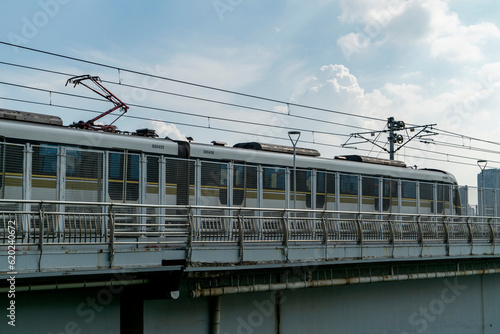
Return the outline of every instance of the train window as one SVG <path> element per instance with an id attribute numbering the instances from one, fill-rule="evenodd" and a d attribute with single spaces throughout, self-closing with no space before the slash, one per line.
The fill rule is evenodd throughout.
<path id="1" fill-rule="evenodd" d="M 358 193 L 358 177 L 355 175 L 345 174 L 341 174 L 340 179 L 340 192 L 341 194 L 350 195 L 357 195 Z"/>
<path id="2" fill-rule="evenodd" d="M 234 165 L 233 182 L 233 205 L 238 206 L 242 205 L 247 197 L 249 197 L 249 193 L 255 193 L 257 186 L 257 167 L 253 166 L 241 165 Z"/>
<path id="3" fill-rule="evenodd" d="M 33 156 L 32 160 L 33 174 L 50 175 L 56 175 L 57 167 L 57 157 L 58 147 L 54 145 L 43 145 L 39 146 L 33 146 Z"/>
<path id="4" fill-rule="evenodd" d="M 263 172 L 264 172 L 264 189 L 281 190 L 285 191 L 285 169 L 281 168 L 273 167 L 265 167 Z"/>
<path id="5" fill-rule="evenodd" d="M 203 162 L 201 170 L 201 185 L 208 187 L 218 187 L 227 185 L 227 165 L 225 164 L 207 162 Z"/>
<path id="6" fill-rule="evenodd" d="M 110 152 L 109 155 L 109 168 L 108 173 L 109 181 L 109 185 L 108 189 L 110 198 L 113 200 L 124 201 L 124 200 L 131 201 L 137 201 L 139 194 L 139 154 L 133 154 Z"/>
<path id="7" fill-rule="evenodd" d="M 86 171 L 88 170 L 91 173 L 84 173 L 87 174 L 93 174 L 97 172 L 97 170 L 90 167 L 94 165 L 91 160 L 90 156 L 86 155 L 87 159 L 85 159 L 85 163 L 82 164 L 82 152 L 73 150 L 68 150 L 66 153 L 66 176 L 91 177 L 95 175 L 82 175 L 82 169 Z"/>
<path id="8" fill-rule="evenodd" d="M 439 214 L 443 214 L 446 207 L 447 205 L 449 209 L 450 193 L 450 186 L 448 185 L 442 184 L 438 184 L 437 187 L 437 213 Z"/>
<path id="9" fill-rule="evenodd" d="M 384 184 L 384 188 L 383 195 L 385 198 L 397 198 L 398 196 L 398 184 L 397 180 L 392 180 L 385 179 L 383 180 Z"/>
<path id="10" fill-rule="evenodd" d="M 24 150 L 24 146 L 13 144 L 3 144 L 2 155 L 2 169 L 7 173 L 22 174 L 23 172 Z"/>
<path id="11" fill-rule="evenodd" d="M 412 181 L 402 181 L 402 197 L 406 199 L 416 199 L 416 182 Z"/>
<path id="12" fill-rule="evenodd" d="M 175 194 L 175 204 L 180 205 L 185 205 L 189 204 L 189 193 L 190 185 L 194 185 L 195 171 L 195 161 L 182 159 L 168 158 L 166 160 L 166 175 L 167 193 L 172 190 Z"/>
<path id="13" fill-rule="evenodd" d="M 389 211 L 392 205 L 393 205 L 392 200 L 398 198 L 398 181 L 396 180 L 388 179 L 384 179 L 383 182 L 384 187 L 383 190 L 383 211 Z"/>
<path id="14" fill-rule="evenodd" d="M 233 186 L 236 187 L 244 187 L 245 185 L 245 166 L 243 165 L 235 165 L 234 167 Z"/>
<path id="15" fill-rule="evenodd" d="M 455 211 L 454 213 L 458 215 L 461 215 L 462 213 L 462 207 L 460 193 L 458 186 L 455 185 L 453 191 L 453 203 Z"/>
<path id="16" fill-rule="evenodd" d="M 103 176 L 103 152 L 88 151 L 71 148 L 66 148 L 66 173 L 67 177 L 66 184 L 66 199 L 73 201 L 90 201 L 99 202 L 103 200 L 102 194 L 103 188 L 102 180 Z M 81 192 L 84 188 L 85 192 Z"/>
<path id="17" fill-rule="evenodd" d="M 300 192 L 310 192 L 311 182 L 311 171 L 299 170 L 297 170 L 297 178 L 296 176 L 297 182 L 297 186 L 296 190 Z M 291 189 L 293 189 L 293 172 L 292 170 Z"/>
<path id="18" fill-rule="evenodd" d="M 318 171 L 317 174 L 317 193 L 321 193 L 323 194 L 325 193 L 326 183 L 326 173 L 321 171 Z"/>
<path id="19" fill-rule="evenodd" d="M 362 180 L 362 193 L 363 197 L 366 196 L 375 197 L 379 198 L 379 180 L 378 178 L 368 177 L 363 177 Z"/>
<path id="20" fill-rule="evenodd" d="M 147 182 L 150 183 L 158 184 L 159 180 L 159 157 L 153 156 L 147 156 Z"/>
<path id="21" fill-rule="evenodd" d="M 324 208 L 325 206 L 327 195 L 328 192 L 333 193 L 335 192 L 335 174 L 332 174 L 321 171 L 317 171 L 317 180 L 316 203 L 316 208 Z"/>
<path id="22" fill-rule="evenodd" d="M 6 194 L 5 187 L 7 181 L 16 177 L 23 173 L 23 155 L 24 147 L 20 145 L 16 145 L 10 144 L 0 143 L 0 153 L 1 151 L 0 168 L 1 175 L 0 182 L 0 187 L 3 189 L 0 193 L 4 198 Z M 10 198 L 21 198 L 21 192 L 16 192 L 12 191 L 8 196 Z M 11 175 L 7 175 L 8 172 Z"/>
<path id="23" fill-rule="evenodd" d="M 122 177 L 122 170 L 123 166 L 122 159 L 122 155 L 118 153 L 111 152 L 110 154 L 109 152 L 109 171 L 108 175 L 110 179 L 121 179 Z"/>
<path id="24" fill-rule="evenodd" d="M 420 185 L 420 199 L 423 200 L 433 200 L 434 198 L 433 189 L 433 185 L 434 184 L 421 182 Z"/>
<path id="25" fill-rule="evenodd" d="M 139 155 L 135 154 L 131 155 L 128 155 L 128 170 L 127 181 L 138 181 L 139 179 Z"/>

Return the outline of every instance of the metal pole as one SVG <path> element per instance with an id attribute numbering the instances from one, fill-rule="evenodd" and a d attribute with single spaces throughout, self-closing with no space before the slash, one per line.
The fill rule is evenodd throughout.
<path id="1" fill-rule="evenodd" d="M 484 182 L 484 171 L 488 162 L 487 160 L 478 160 L 477 163 L 481 171 L 482 181 L 481 187 L 480 191 L 478 186 L 478 189 L 480 194 L 480 198 L 481 203 L 479 206 L 479 214 L 480 216 L 484 216 L 485 215 L 484 208 L 485 210 L 484 198 L 485 200 L 484 193 L 484 187 L 485 189 Z"/>
<path id="2" fill-rule="evenodd" d="M 388 121 L 387 125 L 389 129 L 389 148 L 390 160 L 394 160 L 394 144 L 395 140 L 394 129 L 394 119 L 395 118 L 391 117 L 387 119 L 389 120 Z"/>
<path id="3" fill-rule="evenodd" d="M 294 204 L 294 209 L 296 209 L 296 146 L 300 137 L 301 133 L 300 131 L 289 131 L 288 134 L 293 146 L 293 184 Z M 293 136 L 297 136 L 295 140 L 291 137 Z"/>

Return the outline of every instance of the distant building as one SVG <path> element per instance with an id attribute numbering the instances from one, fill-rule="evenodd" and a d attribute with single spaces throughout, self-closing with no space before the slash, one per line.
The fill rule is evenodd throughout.
<path id="1" fill-rule="evenodd" d="M 500 169 L 485 169 L 483 172 L 479 173 L 477 177 L 477 181 L 478 187 L 483 188 L 483 183 L 482 185 L 483 179 L 482 175 L 484 172 L 484 188 L 499 189 L 500 189 Z"/>
<path id="2" fill-rule="evenodd" d="M 479 211 L 478 212 L 479 215 L 492 216 L 500 214 L 500 169 L 486 169 L 477 175 Z M 481 196 L 480 188 L 484 188 L 483 192 L 483 196 Z M 482 213 L 481 208 L 485 208 Z M 484 180 L 484 186 L 483 183 L 483 178 Z"/>

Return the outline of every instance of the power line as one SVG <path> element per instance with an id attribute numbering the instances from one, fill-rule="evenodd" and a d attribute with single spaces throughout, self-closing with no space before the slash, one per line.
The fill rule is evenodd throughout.
<path id="1" fill-rule="evenodd" d="M 238 120 L 220 117 L 212 116 L 199 115 L 181 111 L 151 106 L 142 105 L 138 104 L 134 104 L 128 103 L 129 106 L 146 109 L 188 116 L 215 120 L 233 122 L 241 124 L 255 125 L 260 126 L 270 127 L 284 129 L 289 129 L 289 127 L 282 126 L 276 125 L 272 125 L 255 122 L 251 122 L 238 119 Z M 87 99 L 102 102 L 102 99 L 67 93 L 55 91 L 39 88 L 4 82 L 0 82 L 0 84 L 26 89 L 72 97 Z M 298 130 L 323 134 L 339 136 L 348 136 L 343 134 L 308 129 L 302 128 L 296 128 Z M 129 115 L 125 115 L 122 117 L 133 118 Z M 143 119 L 148 119 L 146 118 L 140 118 Z"/>
<path id="2" fill-rule="evenodd" d="M 254 122 L 250 122 L 225 118 L 198 115 L 180 111 L 135 104 L 130 105 L 139 108 L 162 111 L 188 116 L 204 118 L 208 120 L 211 118 L 216 120 L 240 123 L 251 125 L 268 127 L 270 125 Z M 97 98 L 67 93 L 54 91 L 45 89 L 21 85 L 12 83 L 0 82 L 0 84 L 10 85 L 16 87 L 66 96 L 87 99 L 101 102 L 102 100 Z M 57 107 L 94 113 L 101 113 L 101 112 L 83 108 L 76 108 L 69 106 L 38 102 L 25 100 L 6 98 L 1 98 L 5 100 Z M 210 125 L 205 126 L 195 125 L 191 123 L 173 122 L 169 121 L 169 123 L 183 126 L 204 128 L 248 135 L 256 135 L 253 133 L 246 132 L 214 127 Z M 476 158 L 455 155 L 448 153 L 420 149 L 417 150 L 443 156 L 467 159 L 468 160 L 478 160 Z M 454 144 L 443 142 L 432 142 L 437 145 L 450 146 L 459 149 L 464 149 L 481 152 L 485 150 L 478 148 L 465 147 Z M 324 132 L 308 129 L 298 129 L 298 130 L 329 135 L 340 136 L 347 136 L 347 135 L 329 132 Z M 123 116 L 127 118 L 151 121 L 164 122 L 168 121 L 128 115 Z M 303 142 L 317 145 L 342 148 L 342 146 L 329 144 L 313 141 L 301 141 Z M 284 138 L 272 136 L 260 136 L 273 139 L 286 140 Z M 437 159 L 431 159 L 427 156 L 426 159 L 450 162 L 449 160 Z M 288 127 L 280 126 L 273 126 L 273 128 L 288 129 Z M 361 151 L 371 153 L 372 150 L 358 149 Z M 420 158 L 422 157 L 406 155 L 408 157 Z M 494 151 L 487 151 L 490 153 L 498 153 Z M 489 160 L 494 163 L 500 163 L 500 162 Z M 382 142 L 380 139 L 376 142 Z M 465 164 L 471 166 L 474 164 Z M 415 150 L 414 148 L 409 148 Z"/>
<path id="3" fill-rule="evenodd" d="M 182 115 L 207 119 L 208 121 L 213 120 L 258 126 L 269 127 L 287 130 L 289 130 L 289 127 L 276 125 L 272 125 L 261 123 L 211 116 L 198 115 L 180 111 L 150 106 L 134 104 L 128 104 L 129 106 L 133 106 L 139 108 L 171 113 Z M 0 97 L 1 99 L 18 102 L 22 102 L 48 106 L 51 106 L 95 113 L 101 113 L 103 112 L 82 108 L 74 108 L 74 107 L 41 102 L 17 99 L 2 97 Z M 94 100 L 101 102 L 102 100 L 96 98 L 52 91 L 44 89 L 14 84 L 7 84 L 12 86 L 35 90 L 36 91 L 47 92 L 68 96 Z M 182 123 L 143 117 L 135 116 L 127 114 L 122 116 L 125 118 L 138 119 L 142 120 L 168 122 L 177 125 L 200 127 L 190 124 L 192 123 Z M 344 134 L 314 130 L 303 128 L 296 128 L 301 131 L 337 136 L 348 136 Z M 209 125 L 208 127 L 201 126 L 201 127 L 211 129 L 218 129 Z M 237 133 L 251 134 L 255 135 L 254 133 L 244 132 L 239 132 Z M 4 82 L 0 82 L 0 84 L 5 84 Z"/>
<path id="4" fill-rule="evenodd" d="M 92 113 L 99 114 L 102 112 L 89 109 L 56 104 L 49 104 L 49 103 L 10 98 L 0 97 L 0 99 L 24 103 L 46 106 L 75 110 Z M 250 135 L 255 136 L 255 133 L 247 132 L 224 128 L 195 125 L 191 123 L 173 122 L 167 122 L 169 123 L 189 127 L 209 129 L 214 130 L 239 134 Z M 468 163 L 457 161 L 453 161 L 429 157 L 425 157 L 426 160 L 437 161 L 469 166 L 476 166 L 476 163 Z M 316 142 L 305 140 L 301 143 L 338 148 L 344 148 L 340 145 L 334 145 L 330 143 Z M 123 117 L 134 119 L 167 123 L 165 120 L 142 117 L 138 116 L 124 115 Z M 268 135 L 258 135 L 261 137 L 279 140 L 288 141 L 288 138 Z M 423 150 L 418 151 L 425 151 L 434 154 L 452 156 L 446 153 Z M 421 159 L 421 156 L 409 155 L 404 155 L 407 157 Z M 472 160 L 476 160 L 475 158 L 471 158 L 460 156 L 454 156 L 455 157 Z M 370 150 L 364 149 L 356 149 L 363 152 L 370 152 Z M 410 148 L 416 150 L 418 149 Z"/>
<path id="5" fill-rule="evenodd" d="M 103 82 L 126 87 L 179 97 L 224 105 L 280 115 L 285 115 L 282 113 L 261 108 L 252 107 L 243 105 L 187 95 L 133 85 L 104 80 Z M 67 56 L 30 48 L 18 46 L 0 41 L 0 44 L 8 45 L 25 49 L 31 51 L 46 54 L 95 65 L 128 72 L 187 84 L 191 83 L 131 70 L 123 69 L 117 67 Z M 262 98 L 257 96 L 240 93 L 246 96 L 265 100 L 294 106 L 338 113 L 350 116 L 384 121 L 383 119 L 373 118 L 350 114 L 337 111 L 301 105 L 273 99 Z M 472 140 L 486 143 L 494 145 L 500 145 L 500 143 L 475 137 L 465 135 L 438 128 L 433 129 L 440 131 L 442 135 L 459 138 Z M 49 73 L 66 76 L 74 76 L 74 74 L 28 66 L 0 61 L 0 64 Z M 322 123 L 371 131 L 372 129 L 330 121 L 323 120 Z M 314 118 L 296 115 L 287 115 L 302 120 L 319 121 Z M 200 85 L 205 88 L 212 88 L 218 91 L 218 88 Z M 83 97 L 75 94 L 68 94 L 66 96 Z M 483 152 L 496 153 L 496 152 L 487 150 Z M 238 92 L 227 91 L 233 93 L 240 95 Z M 226 90 L 220 90 L 225 92 Z M 465 148 L 465 145 L 461 145 Z"/>
<path id="6" fill-rule="evenodd" d="M 238 92 L 206 85 L 199 84 L 167 77 L 150 74 L 134 70 L 121 68 L 97 62 L 90 61 L 78 58 L 41 50 L 17 45 L 0 41 L 0 44 L 6 45 L 61 58 L 84 63 L 130 73 L 192 86 L 241 96 L 276 103 L 302 108 L 327 112 L 353 117 L 378 121 L 387 121 L 384 119 L 367 116 L 359 115 L 328 109 L 293 103 L 281 100 L 268 98 L 255 95 Z M 191 98 L 208 102 L 225 104 L 231 106 L 266 112 L 273 112 L 268 110 L 235 104 L 229 104 L 225 102 L 207 99 L 186 95 L 151 89 L 132 85 L 121 84 L 128 87 L 147 90 L 158 93 L 176 95 L 180 97 Z M 452 136 L 483 142 L 495 145 L 500 145 L 500 143 L 464 135 L 441 129 L 435 129 L 444 133 L 442 135 Z M 61 75 L 70 75 L 67 73 L 44 69 L 45 72 Z M 15 66 L 22 67 L 26 69 L 37 70 L 43 70 L 28 66 L 15 64 Z M 456 145 L 451 147 L 466 149 L 468 147 Z M 338 123 L 334 123 L 335 125 L 346 126 L 350 125 Z M 68 96 L 79 97 L 83 97 L 73 94 L 68 94 Z M 0 63 L 7 65 L 13 65 L 5 62 Z M 234 132 L 230 130 L 220 129 L 223 131 Z M 487 151 L 490 153 L 499 153 L 495 151 Z M 119 85 L 121 83 L 109 82 L 110 83 Z M 318 121 L 317 119 L 309 118 L 309 120 Z M 287 115 L 294 117 L 301 117 L 303 116 Z M 284 115 L 283 113 L 275 112 L 276 114 Z M 181 125 L 194 126 L 190 124 L 183 124 Z M 318 131 L 306 130 L 305 131 L 316 132 Z M 65 108 L 72 109 L 71 107 L 65 106 Z M 445 155 L 450 155 L 445 153 L 439 153 Z M 50 91 L 46 90 L 50 93 L 56 93 Z M 313 142 L 311 144 L 321 144 Z M 190 114 L 192 117 L 197 115 Z M 322 123 L 328 123 L 323 120 Z M 441 145 L 446 146 L 443 142 Z M 171 122 L 175 124 L 180 124 L 178 123 Z M 16 99 L 10 99 L 13 101 Z"/>
<path id="7" fill-rule="evenodd" d="M 102 80 L 102 82 L 125 87 L 137 89 L 184 98 L 223 105 L 241 108 L 256 111 L 279 115 L 281 116 L 286 115 L 284 113 L 261 108 L 253 107 L 210 99 L 192 96 L 184 94 L 176 93 L 133 85 L 115 82 L 106 80 Z M 72 74 L 66 73 L 17 64 L 4 62 L 0 62 L 0 64 L 18 67 L 33 70 L 67 76 L 75 76 Z M 354 125 L 350 125 L 332 121 L 322 120 L 322 123 L 357 129 L 368 131 L 372 131 L 372 129 L 367 128 Z M 290 117 L 305 120 L 314 121 L 318 121 L 318 119 L 304 116 L 287 114 Z M 9 83 L 1 82 L 2 84 L 9 85 Z M 71 95 L 77 97 L 79 95 Z M 132 106 L 134 104 L 127 103 Z M 10 85 L 15 86 L 15 83 Z M 63 92 L 58 94 L 64 94 Z M 51 91 L 55 93 L 57 92 Z"/>
<path id="8" fill-rule="evenodd" d="M 1 41 L 0 44 L 1 44 L 43 54 L 79 62 L 115 70 L 149 77 L 173 82 L 196 87 L 245 97 L 255 99 L 291 106 L 308 109 L 333 113 L 358 118 L 384 122 L 387 120 L 369 116 L 358 115 L 350 113 L 329 109 L 299 104 L 281 100 L 264 97 L 215 87 L 186 81 L 153 74 L 150 74 L 135 70 L 122 68 L 105 64 L 60 54 L 18 45 Z"/>

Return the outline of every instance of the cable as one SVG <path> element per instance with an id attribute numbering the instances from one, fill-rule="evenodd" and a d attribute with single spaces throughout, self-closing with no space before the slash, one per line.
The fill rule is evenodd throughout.
<path id="1" fill-rule="evenodd" d="M 207 102 L 230 106 L 274 114 L 283 115 L 282 113 L 265 109 L 252 107 L 243 105 L 203 98 L 182 94 L 159 90 L 127 84 L 118 83 L 111 81 L 103 80 L 103 82 L 116 85 L 164 94 Z M 49 73 L 73 77 L 75 74 L 66 73 L 62 72 L 23 65 L 5 62 L 0 61 L 0 64 Z M 460 134 L 437 128 L 433 128 L 444 133 L 442 135 L 459 138 L 464 138 L 481 142 L 483 142 L 495 145 L 500 145 L 500 143 Z M 357 126 L 328 121 L 321 121 L 324 123 L 341 126 L 360 129 L 370 131 L 374 131 L 374 130 Z M 46 92 L 75 97 L 92 99 L 92 98 L 81 96 L 80 95 L 49 91 Z M 288 116 L 304 120 L 317 121 L 317 119 L 303 116 L 293 115 L 288 115 Z M 451 147 L 460 148 L 460 144 L 455 144 L 455 146 L 449 143 L 443 143 L 443 145 Z M 11 84 L 9 85 L 25 88 L 29 88 L 31 87 L 19 85 Z M 483 149 L 482 152 L 491 153 L 499 153 L 497 152 Z M 467 148 L 463 144 L 461 148 Z M 8 84 L 10 83 L 0 82 L 3 84 Z M 93 100 L 101 101 L 97 98 Z M 119 68 L 111 67 L 119 70 Z M 313 130 L 305 130 L 309 132 Z M 132 103 L 131 106 L 135 106 Z M 192 114 L 191 114 L 193 116 L 197 116 Z"/>
<path id="2" fill-rule="evenodd" d="M 281 100 L 268 98 L 250 94 L 238 92 L 206 85 L 199 84 L 167 77 L 142 72 L 135 70 L 127 69 L 87 60 L 55 53 L 37 49 L 27 47 L 1 41 L 0 44 L 1 44 L 26 50 L 70 60 L 107 68 L 130 73 L 173 82 L 205 89 L 231 94 L 254 99 L 297 107 L 333 113 L 358 118 L 386 122 L 386 119 L 377 118 L 369 116 L 358 115 L 329 109 L 310 106 L 289 102 Z"/>
<path id="3" fill-rule="evenodd" d="M 490 144 L 495 145 L 500 145 L 500 142 L 496 142 L 479 138 L 460 134 L 453 132 L 441 129 L 435 128 L 435 130 L 440 131 L 446 133 L 446 135 L 464 139 L 464 138 L 467 139 L 473 140 Z"/>
<path id="4" fill-rule="evenodd" d="M 261 123 L 238 120 L 213 116 L 196 115 L 191 113 L 168 109 L 156 107 L 129 103 L 128 105 L 134 107 L 158 111 L 165 112 L 187 116 L 203 118 L 216 120 L 223 121 L 233 122 L 241 124 L 241 123 L 251 125 L 270 127 L 270 125 Z M 67 93 L 55 91 L 39 88 L 9 83 L 4 82 L 0 81 L 0 84 L 12 86 L 27 89 L 61 95 L 86 99 L 93 100 L 101 102 L 106 102 L 101 99 Z M 297 130 L 312 132 L 323 134 L 331 135 L 342 136 L 348 137 L 348 135 L 336 133 L 313 130 L 302 128 L 297 128 Z M 288 130 L 290 128 L 284 126 L 272 125 L 273 128 L 279 128 Z M 131 116 L 127 114 L 128 118 L 131 118 Z"/>
<path id="5" fill-rule="evenodd" d="M 158 93 L 179 97 L 223 105 L 241 108 L 251 110 L 274 114 L 282 116 L 286 114 L 270 110 L 231 103 L 210 99 L 198 97 L 182 94 L 148 88 L 128 84 L 118 83 L 106 80 L 102 80 L 102 82 L 125 87 L 143 90 Z M 0 61 L 0 64 L 18 67 L 33 70 L 73 77 L 73 74 L 66 73 L 49 70 L 28 66 L 11 63 L 3 62 Z M 375 130 L 358 126 L 345 124 L 336 122 L 323 120 L 322 123 L 330 124 L 339 126 L 368 131 L 375 131 Z M 286 115 L 290 117 L 304 120 L 317 121 L 317 119 L 309 117 L 296 115 Z M 1 82 L 2 84 L 9 85 L 9 83 Z M 133 104 L 128 103 L 128 105 L 133 106 Z M 78 97 L 78 95 L 74 95 L 72 96 Z M 30 86 L 23 86 L 28 88 Z M 61 92 L 58 94 L 65 94 Z M 19 87 L 23 87 L 20 84 Z M 53 91 L 52 91 L 54 93 L 58 93 Z"/>
<path id="6" fill-rule="evenodd" d="M 88 109 L 55 104 L 17 99 L 2 97 L 0 99 L 18 102 L 54 107 L 75 110 L 92 113 L 100 114 L 102 112 Z M 171 122 L 169 121 L 168 123 L 189 127 L 202 128 L 240 134 L 255 136 L 255 133 L 253 133 L 224 128 L 211 127 L 196 125 L 191 123 Z M 463 162 L 440 159 L 429 157 L 425 157 L 426 160 L 441 162 L 445 162 L 469 166 L 475 166 L 477 165 Z M 332 145 L 331 143 L 313 142 L 305 140 L 302 143 L 339 148 L 345 148 L 339 145 Z M 165 123 L 166 121 L 158 119 L 153 119 L 136 116 L 124 115 L 123 117 L 134 119 L 159 122 Z M 260 137 L 268 138 L 278 140 L 288 141 L 288 138 L 266 135 L 260 135 Z M 421 159 L 421 156 L 407 155 L 407 157 Z M 357 150 L 364 152 L 370 152 L 370 150 L 357 148 Z M 434 154 L 449 155 L 444 153 L 427 151 Z M 474 159 L 470 158 L 459 156 L 455 156 L 458 157 L 468 159 Z"/>
<path id="7" fill-rule="evenodd" d="M 156 110 L 190 116 L 196 117 L 218 119 L 216 120 L 241 123 L 259 126 L 269 126 L 265 124 L 253 122 L 249 122 L 238 120 L 234 120 L 223 118 L 204 116 L 166 109 L 134 104 L 135 107 Z M 39 91 L 45 92 L 49 92 L 66 96 L 88 99 L 103 102 L 101 99 L 60 92 L 55 92 L 48 90 L 15 84 L 0 82 L 0 84 L 5 84 L 17 87 Z M 35 102 L 26 100 L 2 98 L 8 100 L 20 102 L 35 103 L 43 105 L 49 105 L 64 108 L 78 110 L 95 113 L 99 113 L 101 112 L 82 108 L 73 108 L 69 106 L 65 106 Z M 209 127 L 201 126 L 196 126 L 190 123 L 170 122 L 178 125 L 199 127 L 220 130 L 226 130 L 229 132 L 241 133 L 246 134 L 250 134 L 252 133 L 231 130 L 214 128 L 210 126 Z M 421 149 L 417 150 L 434 154 L 457 157 L 472 160 L 477 160 L 477 158 L 470 158 L 462 156 L 454 155 L 447 153 L 433 151 Z M 151 120 L 163 122 L 167 122 L 166 121 L 128 115 L 125 115 L 124 117 L 143 120 Z M 347 136 L 347 135 L 328 132 L 315 131 L 314 132 L 328 135 L 343 136 Z M 272 126 L 275 128 L 288 129 L 288 127 L 278 126 Z M 314 141 L 309 143 L 314 144 L 325 145 Z M 309 129 L 299 129 L 302 131 L 313 131 Z M 373 150 L 365 150 L 369 155 Z M 446 146 L 449 143 L 440 143 L 440 145 Z M 280 139 L 280 137 L 271 137 L 269 138 Z M 458 146 L 457 149 L 463 149 L 463 147 Z M 380 139 L 378 142 L 383 143 Z M 410 147 L 410 149 L 416 150 L 415 149 Z M 495 160 L 490 162 L 496 162 Z M 475 149 L 479 151 L 476 147 Z"/>
<path id="8" fill-rule="evenodd" d="M 133 104 L 135 107 L 173 113 L 190 116 L 210 119 L 210 118 L 222 121 L 227 121 L 259 126 L 269 126 L 266 124 L 237 120 L 233 120 L 225 118 L 214 117 L 197 115 L 189 113 L 153 107 L 151 106 L 137 105 Z M 33 90 L 58 94 L 65 96 L 67 96 L 88 99 L 103 102 L 101 99 L 60 92 L 56 92 L 44 89 L 26 86 L 10 83 L 0 82 L 0 84 L 4 84 L 16 87 Z M 35 103 L 43 105 L 49 105 L 64 108 L 78 110 L 95 113 L 99 113 L 101 112 L 82 108 L 73 108 L 69 106 L 65 106 L 41 103 L 25 100 L 2 98 L 13 101 L 31 103 Z M 184 126 L 189 126 L 207 128 L 237 133 L 250 134 L 252 133 L 217 128 L 201 126 L 196 126 L 190 123 L 171 122 L 171 123 Z M 477 160 L 477 158 L 471 158 L 463 156 L 453 155 L 453 154 L 420 149 L 417 150 L 435 154 L 449 156 L 458 157 L 470 160 Z M 166 122 L 167 121 L 127 115 L 124 117 L 135 119 L 146 120 L 150 120 L 162 122 Z M 466 149 L 470 150 L 470 148 L 459 146 L 453 146 L 449 143 L 439 142 L 439 145 L 450 146 L 460 149 Z M 314 132 L 328 135 L 343 136 L 347 136 L 347 135 L 328 132 L 323 132 L 314 130 Z M 312 141 L 308 143 L 326 146 L 324 144 Z M 288 127 L 278 126 L 272 126 L 275 128 L 288 129 Z M 270 136 L 264 136 L 276 139 L 282 139 L 282 138 Z M 309 129 L 299 129 L 302 131 L 313 131 Z M 365 150 L 369 155 L 373 150 Z M 473 148 L 477 151 L 483 151 L 478 148 Z M 336 145 L 327 145 L 329 146 L 340 147 Z M 441 162 L 446 160 L 437 160 Z M 490 161 L 495 163 L 498 161 Z M 410 149 L 416 150 L 415 149 L 410 147 Z M 383 143 L 380 140 L 378 142 Z"/>
<path id="9" fill-rule="evenodd" d="M 267 98 L 249 94 L 228 90 L 206 85 L 199 84 L 146 73 L 129 69 L 125 69 L 100 63 L 54 53 L 12 44 L 0 41 L 0 44 L 2 44 L 44 54 L 103 67 L 131 73 L 174 82 L 222 92 L 276 103 L 284 104 L 290 106 L 334 113 L 352 117 L 380 121 L 387 121 L 384 119 L 347 113 L 334 110 L 292 103 L 280 100 Z M 495 145 L 500 145 L 500 143 L 458 134 L 447 130 L 437 129 L 445 134 L 442 135 L 454 136 L 483 142 Z M 203 100 L 207 102 L 219 103 L 220 101 L 198 98 L 185 95 L 149 89 L 158 93 L 170 94 L 182 97 Z M 467 148 L 456 144 L 440 143 L 440 145 L 463 149 Z M 256 108 L 240 105 L 226 104 L 228 105 L 256 110 L 261 108 Z M 66 73 L 48 70 L 43 70 L 49 73 L 64 75 L 69 75 Z M 147 88 L 123 84 L 122 85 L 134 88 L 148 90 Z M 28 69 L 37 69 L 32 67 L 21 65 L 15 65 Z M 68 94 L 68 96 L 79 97 L 83 97 L 73 94 Z M 335 123 L 335 125 L 346 126 L 345 124 Z M 486 152 L 493 153 L 499 152 L 487 150 Z M 310 120 L 317 121 L 317 119 L 308 118 Z M 445 153 L 437 153 L 444 155 L 450 155 Z M 190 124 L 183 124 L 189 126 L 195 126 Z M 73 108 L 65 106 L 65 108 L 71 109 Z M 191 116 L 196 116 L 198 115 L 188 114 Z M 223 131 L 233 132 L 225 129 Z M 318 131 L 304 130 L 307 131 L 316 132 Z M 2 61 L 2 64 L 9 64 Z M 259 110 L 269 112 L 269 110 Z M 132 118 L 138 118 L 132 116 L 128 116 Z M 289 115 L 295 117 L 301 116 Z M 234 121 L 225 119 L 221 120 Z M 53 93 L 47 90 L 48 93 Z M 257 125 L 266 126 L 261 124 Z M 114 82 L 109 82 L 115 84 Z M 282 113 L 277 113 L 282 115 Z M 315 143 L 312 144 L 321 144 Z"/>

